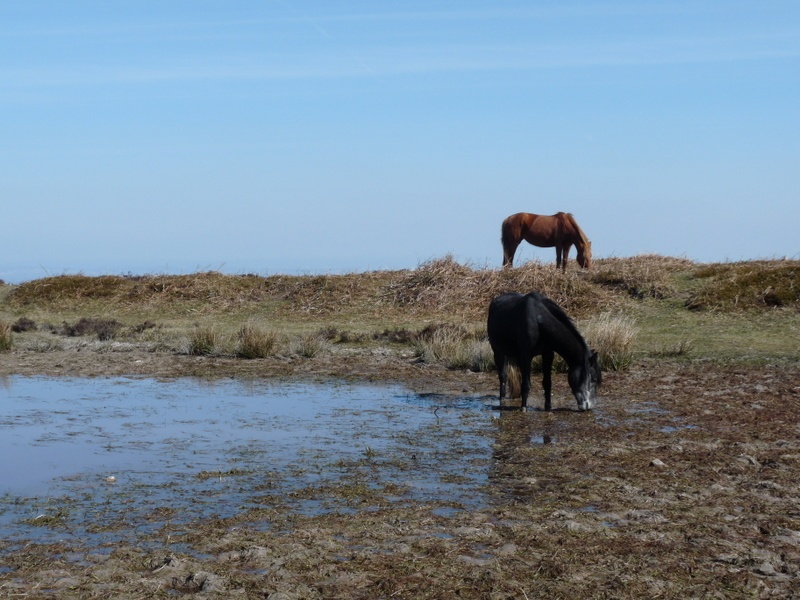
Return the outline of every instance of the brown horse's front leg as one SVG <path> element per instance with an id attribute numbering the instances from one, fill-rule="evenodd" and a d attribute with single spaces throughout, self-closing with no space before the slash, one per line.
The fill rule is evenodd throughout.
<path id="1" fill-rule="evenodd" d="M 557 268 L 561 268 L 563 272 L 566 271 L 569 253 L 571 248 L 571 244 L 567 244 L 565 245 L 557 245 L 556 248 L 557 264 Z"/>
<path id="2" fill-rule="evenodd" d="M 557 269 L 565 270 L 566 266 L 566 255 L 562 246 L 558 245 L 556 247 L 556 265 Z"/>

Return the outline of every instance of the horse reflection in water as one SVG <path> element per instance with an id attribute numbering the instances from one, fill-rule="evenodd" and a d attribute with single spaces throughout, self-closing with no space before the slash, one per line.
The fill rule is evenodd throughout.
<path id="1" fill-rule="evenodd" d="M 555 353 L 563 357 L 568 366 L 568 382 L 580 410 L 590 410 L 596 403 L 596 388 L 603 382 L 597 354 L 591 350 L 573 322 L 557 304 L 542 294 L 533 292 L 526 295 L 509 293 L 498 296 L 490 304 L 487 323 L 488 334 L 498 372 L 500 387 L 499 394 L 501 403 L 506 394 L 509 366 L 517 366 L 520 372 L 521 384 L 521 408 L 525 412 L 530 389 L 531 361 L 537 354 L 542 356 L 543 385 L 545 401 L 545 410 L 551 410 L 552 367 Z"/>
<path id="2" fill-rule="evenodd" d="M 492 460 L 489 476 L 493 489 L 506 498 L 511 497 L 518 501 L 529 501 L 530 497 L 543 493 L 544 489 L 555 483 L 552 472 L 548 471 L 544 457 L 552 456 L 547 449 L 552 444 L 557 444 L 563 421 L 534 415 L 530 413 L 522 414 L 517 411 L 501 410 L 493 423 L 495 439 L 492 452 Z M 539 448 L 540 452 L 531 452 L 531 448 Z M 544 460 L 544 464 L 539 464 L 539 460 Z"/>

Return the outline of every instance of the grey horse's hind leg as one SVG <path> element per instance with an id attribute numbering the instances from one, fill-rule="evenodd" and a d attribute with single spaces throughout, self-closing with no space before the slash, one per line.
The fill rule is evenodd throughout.
<path id="1" fill-rule="evenodd" d="M 508 365 L 504 355 L 495 352 L 494 355 L 495 364 L 498 370 L 499 384 L 499 400 L 502 402 L 506 394 L 507 382 L 507 371 Z"/>

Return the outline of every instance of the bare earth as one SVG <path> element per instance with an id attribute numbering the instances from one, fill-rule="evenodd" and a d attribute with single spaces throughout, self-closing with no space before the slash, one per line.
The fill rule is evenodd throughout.
<path id="1" fill-rule="evenodd" d="M 476 510 L 439 503 L 409 504 L 398 490 L 364 465 L 354 466 L 365 485 L 348 489 L 347 512 L 302 516 L 292 511 L 292 499 L 263 496 L 263 509 L 232 518 L 195 523 L 190 531 L 172 532 L 169 526 L 144 534 L 148 544 L 126 545 L 101 553 L 87 544 L 0 543 L 0 598 L 148 598 L 152 597 L 311 598 L 790 598 L 800 595 L 800 368 L 796 364 L 754 366 L 642 361 L 625 372 L 606 374 L 598 411 L 576 413 L 562 374 L 555 377 L 554 412 L 504 410 L 486 421 L 482 435 L 490 436 L 493 450 L 479 466 L 489 469 L 486 506 Z M 84 348 L 42 353 L 17 350 L 0 354 L 0 378 L 10 376 L 260 377 L 405 383 L 412 391 L 464 395 L 495 394 L 495 375 L 443 370 L 388 351 L 339 352 L 311 359 L 244 360 L 182 356 L 133 350 L 99 352 Z M 420 457 L 388 456 L 374 459 L 420 469 Z M 174 551 L 169 536 L 180 535 L 185 551 Z"/>

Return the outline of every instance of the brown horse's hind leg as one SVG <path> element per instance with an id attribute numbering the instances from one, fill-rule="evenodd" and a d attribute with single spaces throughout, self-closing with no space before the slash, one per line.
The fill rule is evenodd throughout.
<path id="1" fill-rule="evenodd" d="M 513 267 L 513 259 L 520 242 L 507 241 L 503 241 L 503 266 Z"/>

